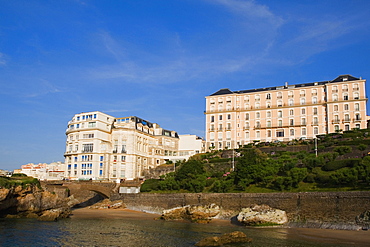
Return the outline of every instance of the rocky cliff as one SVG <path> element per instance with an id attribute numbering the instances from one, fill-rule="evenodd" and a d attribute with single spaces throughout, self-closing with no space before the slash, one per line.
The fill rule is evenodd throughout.
<path id="1" fill-rule="evenodd" d="M 0 188 L 0 217 L 30 217 L 50 221 L 68 217 L 70 212 L 70 208 L 75 202 L 72 198 L 55 193 L 43 190 L 34 185 L 30 185 L 23 187 L 19 185 L 8 188 Z"/>

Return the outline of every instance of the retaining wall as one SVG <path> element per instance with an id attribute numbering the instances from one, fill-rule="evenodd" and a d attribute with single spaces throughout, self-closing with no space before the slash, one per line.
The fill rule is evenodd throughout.
<path id="1" fill-rule="evenodd" d="M 256 204 L 266 204 L 271 207 L 280 209 L 286 211 L 291 226 L 302 227 L 328 228 L 339 229 L 355 229 L 359 228 L 355 220 L 357 216 L 366 210 L 370 210 L 370 190 L 363 192 L 313 192 L 291 193 L 192 193 L 156 194 L 147 193 L 131 194 L 122 194 L 113 199 L 122 199 L 127 207 L 131 209 L 159 213 L 163 210 L 192 204 L 207 205 L 213 203 L 220 206 L 225 213 L 224 216 L 229 217 L 236 216 L 241 209 Z"/>

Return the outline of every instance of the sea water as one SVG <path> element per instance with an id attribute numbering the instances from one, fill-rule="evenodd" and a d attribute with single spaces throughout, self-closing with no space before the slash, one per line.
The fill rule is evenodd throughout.
<path id="1" fill-rule="evenodd" d="M 0 246 L 115 246 L 139 247 L 144 246 L 193 246 L 199 241 L 204 238 L 212 236 L 217 236 L 235 231 L 240 231 L 245 233 L 249 237 L 254 240 L 250 243 L 236 244 L 232 246 L 271 246 L 275 247 L 284 246 L 300 247 L 317 246 L 360 246 L 349 243 L 343 243 L 333 240 L 323 241 L 323 239 L 303 237 L 293 233 L 291 229 L 277 228 L 248 228 L 241 226 L 225 224 L 210 224 L 206 225 L 181 222 L 171 222 L 159 220 L 137 219 L 132 218 L 124 219 L 82 219 L 72 218 L 60 220 L 56 222 L 43 222 L 32 219 L 0 219 Z"/>

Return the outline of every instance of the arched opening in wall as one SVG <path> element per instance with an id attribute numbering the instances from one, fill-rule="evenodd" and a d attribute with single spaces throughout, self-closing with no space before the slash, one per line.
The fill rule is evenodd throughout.
<path id="1" fill-rule="evenodd" d="M 86 196 L 80 198 L 80 203 L 77 204 L 72 207 L 74 208 L 82 208 L 91 206 L 104 200 L 105 199 L 109 198 L 108 197 L 101 193 L 93 191 L 89 191 L 90 192 L 86 193 Z"/>

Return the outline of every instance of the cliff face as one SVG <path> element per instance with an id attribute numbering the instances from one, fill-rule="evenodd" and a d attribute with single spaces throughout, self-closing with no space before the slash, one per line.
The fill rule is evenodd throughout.
<path id="1" fill-rule="evenodd" d="M 41 218 L 44 220 L 55 220 L 61 217 L 65 217 L 67 212 L 69 211 L 69 204 L 71 200 L 69 198 L 61 196 L 58 194 L 42 190 L 33 185 L 31 185 L 24 188 L 20 186 L 11 187 L 10 189 L 2 188 L 0 190 L 0 217 L 26 217 Z M 52 214 L 49 212 L 54 212 L 53 216 L 49 217 L 40 217 L 45 214 L 50 215 Z"/>

